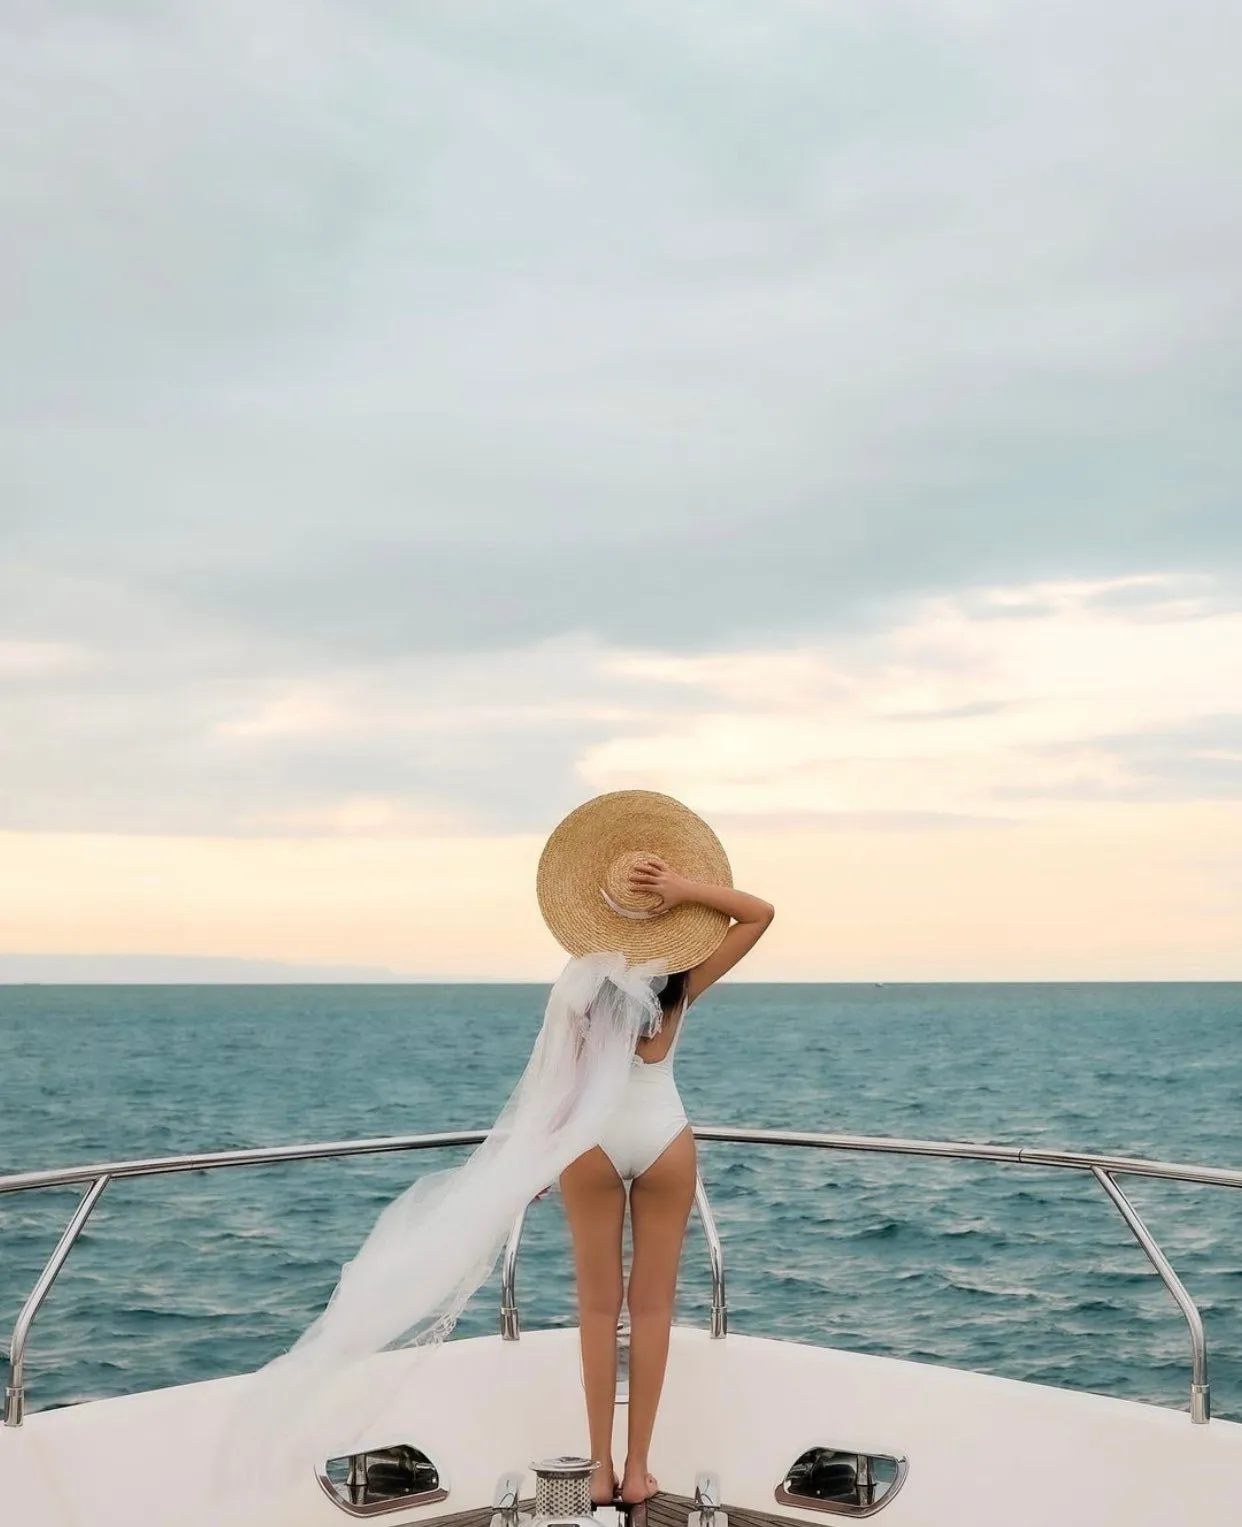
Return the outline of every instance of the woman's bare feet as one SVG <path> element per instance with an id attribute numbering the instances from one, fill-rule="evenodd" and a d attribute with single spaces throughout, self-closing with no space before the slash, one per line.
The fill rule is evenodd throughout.
<path id="1" fill-rule="evenodd" d="M 627 1504 L 636 1504 L 649 1499 L 657 1493 L 659 1488 L 656 1478 L 648 1472 L 644 1463 L 641 1467 L 627 1459 L 625 1474 L 620 1487 L 620 1499 Z"/>
<path id="2" fill-rule="evenodd" d="M 619 1489 L 619 1482 L 611 1461 L 607 1460 L 598 1465 L 592 1472 L 590 1482 L 591 1500 L 596 1506 L 610 1505 L 617 1497 Z"/>

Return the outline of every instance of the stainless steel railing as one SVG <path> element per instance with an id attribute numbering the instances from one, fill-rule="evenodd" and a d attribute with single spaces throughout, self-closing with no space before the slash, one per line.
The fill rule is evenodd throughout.
<path id="1" fill-rule="evenodd" d="M 1192 1345 L 1191 1420 L 1205 1424 L 1211 1416 L 1205 1337 L 1199 1312 L 1142 1219 L 1114 1179 L 1122 1175 L 1242 1189 L 1242 1170 L 1204 1167 L 1116 1156 L 981 1144 L 721 1127 L 697 1127 L 694 1134 L 701 1141 L 934 1157 L 1064 1169 L 1090 1173 L 1116 1206 L 1187 1321 Z M 5 1396 L 4 1425 L 21 1425 L 25 1402 L 23 1362 L 32 1323 L 96 1204 L 111 1181 L 191 1171 L 474 1145 L 486 1138 L 483 1131 L 464 1131 L 129 1160 L 0 1176 L 0 1194 L 85 1184 L 88 1188 L 18 1316 L 10 1348 L 10 1374 Z M 723 1252 L 702 1180 L 696 1186 L 696 1203 L 704 1228 L 712 1271 L 712 1336 L 723 1337 L 727 1329 Z M 512 1341 L 521 1335 L 515 1294 L 516 1267 L 525 1212 L 512 1227 L 502 1266 L 501 1334 Z"/>

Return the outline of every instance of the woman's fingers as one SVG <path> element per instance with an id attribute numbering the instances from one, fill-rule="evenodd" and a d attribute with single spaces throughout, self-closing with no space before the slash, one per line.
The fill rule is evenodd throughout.
<path id="1" fill-rule="evenodd" d="M 665 863 L 654 855 L 636 863 L 630 873 L 630 885 L 633 890 L 655 894 L 659 897 L 659 910 L 663 910 L 666 903 L 665 892 L 670 873 Z"/>

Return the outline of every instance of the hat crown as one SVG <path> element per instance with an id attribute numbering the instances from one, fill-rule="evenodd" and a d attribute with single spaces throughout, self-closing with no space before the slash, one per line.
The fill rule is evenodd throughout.
<path id="1" fill-rule="evenodd" d="M 654 856 L 649 851 L 638 850 L 620 853 L 614 857 L 605 869 L 601 889 L 615 905 L 625 911 L 640 912 L 654 911 L 660 907 L 661 899 L 657 893 L 636 888 L 631 885 L 630 878 L 637 864 Z"/>

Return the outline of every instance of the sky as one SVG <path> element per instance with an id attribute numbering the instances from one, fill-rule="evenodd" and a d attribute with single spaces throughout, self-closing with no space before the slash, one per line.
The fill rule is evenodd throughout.
<path id="1" fill-rule="evenodd" d="M 701 812 L 722 836 L 738 882 L 778 906 L 773 929 L 739 975 L 798 980 L 1242 979 L 1242 185 L 1236 172 L 1242 10 L 1221 0 L 711 0 L 612 7 L 471 0 L 185 0 L 180 4 L 8 0 L 0 15 L 0 765 L 0 979 L 547 979 L 562 959 L 533 901 L 538 850 L 563 814 L 601 789 L 660 788 Z"/>

